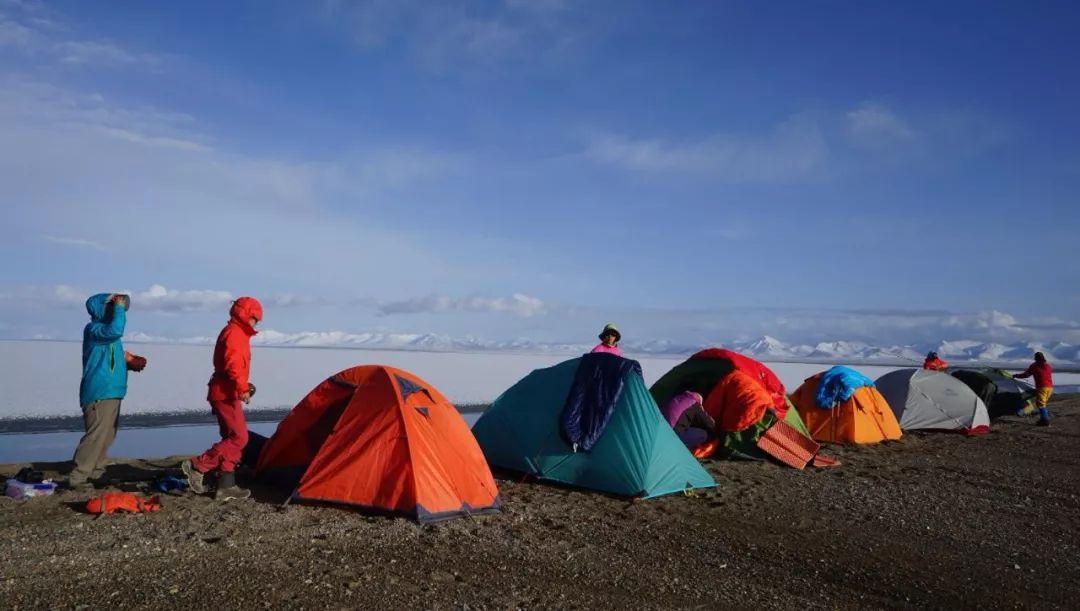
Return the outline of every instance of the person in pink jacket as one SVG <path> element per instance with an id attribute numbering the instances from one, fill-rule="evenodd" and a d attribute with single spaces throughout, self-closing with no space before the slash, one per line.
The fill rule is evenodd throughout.
<path id="1" fill-rule="evenodd" d="M 621 334 L 614 324 L 608 323 L 603 329 L 599 335 L 600 343 L 591 350 L 591 353 L 604 352 L 616 355 L 622 357 L 623 355 L 617 345 L 621 338 Z"/>

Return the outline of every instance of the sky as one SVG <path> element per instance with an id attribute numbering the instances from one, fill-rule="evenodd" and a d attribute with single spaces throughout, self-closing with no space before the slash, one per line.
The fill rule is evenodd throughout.
<path id="1" fill-rule="evenodd" d="M 452 1 L 372 0 L 190 2 L 180 3 L 0 0 L 0 258 L 0 338 L 77 338 L 86 319 L 81 303 L 92 292 L 131 291 L 130 331 L 165 338 L 213 336 L 238 295 L 255 295 L 267 306 L 263 326 L 276 332 L 431 333 L 459 337 L 588 343 L 606 322 L 619 324 L 626 340 L 719 343 L 769 335 L 788 342 L 851 340 L 893 344 L 955 340 L 1080 342 L 1080 271 L 1075 246 L 1080 227 L 1080 86 L 1075 61 L 1080 55 L 1080 5 L 1074 2 L 658 2 L 547 0 Z"/>

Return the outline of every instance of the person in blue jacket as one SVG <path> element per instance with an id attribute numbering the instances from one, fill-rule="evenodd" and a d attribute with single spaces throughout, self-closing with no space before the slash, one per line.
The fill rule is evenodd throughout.
<path id="1" fill-rule="evenodd" d="M 68 485 L 75 490 L 89 487 L 90 481 L 103 476 L 108 450 L 116 436 L 120 405 L 126 394 L 128 370 L 141 371 L 146 363 L 145 358 L 124 352 L 122 341 L 130 299 L 126 295 L 110 294 L 97 294 L 87 300 L 86 305 L 91 321 L 84 327 L 82 350 L 83 371 L 80 388 L 80 404 L 83 412 L 85 431 L 75 451 L 73 469 L 69 476 Z"/>

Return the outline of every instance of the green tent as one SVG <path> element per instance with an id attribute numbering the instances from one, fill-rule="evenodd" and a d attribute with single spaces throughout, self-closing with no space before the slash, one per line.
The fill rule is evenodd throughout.
<path id="1" fill-rule="evenodd" d="M 784 391 L 775 375 L 763 364 L 739 354 L 717 349 L 709 349 L 700 352 L 676 366 L 654 383 L 650 392 L 656 402 L 662 405 L 678 393 L 689 390 L 695 391 L 706 399 L 717 384 L 726 376 L 739 368 L 755 379 L 761 380 L 765 377 L 759 372 L 768 371 L 767 376 L 775 382 L 779 394 Z M 777 420 L 777 410 L 768 409 L 760 420 L 742 431 L 734 432 L 723 432 L 719 434 L 720 447 L 716 455 L 722 458 L 765 459 L 766 453 L 758 449 L 757 442 Z M 811 435 L 786 394 L 782 394 L 787 409 L 783 420 L 810 440 Z"/>
<path id="2" fill-rule="evenodd" d="M 634 373 L 628 375 L 612 416 L 599 441 L 590 451 L 573 453 L 560 434 L 559 419 L 580 361 L 580 357 L 548 368 L 535 370 L 502 394 L 473 426 L 473 432 L 491 466 L 528 474 L 538 478 L 623 496 L 646 498 L 717 485 L 713 479 L 690 453 L 663 418 L 640 376 Z"/>

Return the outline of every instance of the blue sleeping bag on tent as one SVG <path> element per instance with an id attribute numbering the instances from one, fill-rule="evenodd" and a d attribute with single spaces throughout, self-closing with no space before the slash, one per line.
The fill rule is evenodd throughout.
<path id="1" fill-rule="evenodd" d="M 815 397 L 817 406 L 823 409 L 830 409 L 836 405 L 848 400 L 858 388 L 868 386 L 873 387 L 875 383 L 867 377 L 853 369 L 842 366 L 834 366 L 823 374 L 818 384 Z"/>
<path id="2" fill-rule="evenodd" d="M 639 362 L 606 353 L 591 353 L 582 356 L 560 417 L 560 429 L 564 438 L 571 447 L 586 451 L 591 450 L 600 438 L 612 415 L 624 386 L 626 376 L 633 374 L 641 376 L 642 370 Z"/>

